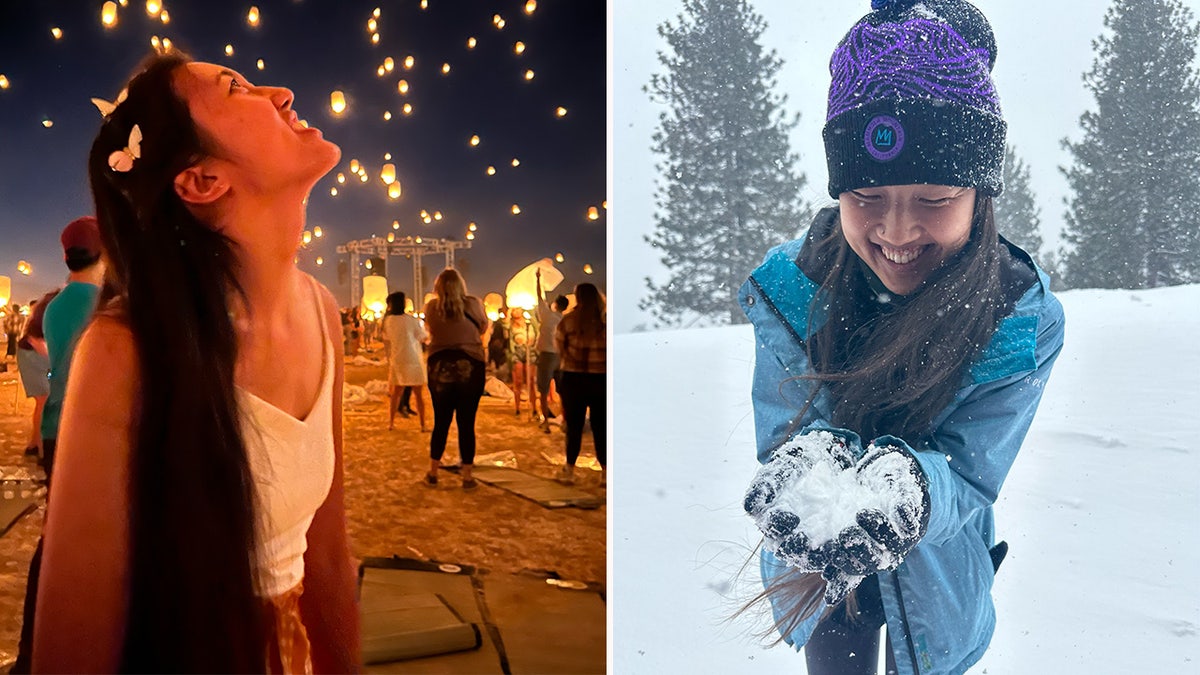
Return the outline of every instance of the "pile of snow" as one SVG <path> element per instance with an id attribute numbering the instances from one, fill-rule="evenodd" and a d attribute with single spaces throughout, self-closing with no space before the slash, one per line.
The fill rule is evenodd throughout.
<path id="1" fill-rule="evenodd" d="M 971 673 L 1170 673 L 1195 671 L 1200 661 L 1200 541 L 1194 536 L 1200 503 L 1200 347 L 1200 284 L 1144 291 L 1080 290 L 1059 294 L 1067 315 L 1066 342 L 1033 425 L 996 505 L 997 535 L 1012 547 L 996 579 L 997 628 L 988 652 Z M 755 346 L 751 328 L 739 326 L 698 330 L 616 335 L 613 353 L 614 447 L 612 585 L 614 671 L 623 673 L 779 671 L 803 674 L 805 659 L 785 646 L 767 649 L 750 634 L 764 628 L 764 618 L 727 620 L 759 587 L 757 564 L 745 565 L 761 538 L 742 506 L 744 492 L 757 470 L 750 392 Z"/>

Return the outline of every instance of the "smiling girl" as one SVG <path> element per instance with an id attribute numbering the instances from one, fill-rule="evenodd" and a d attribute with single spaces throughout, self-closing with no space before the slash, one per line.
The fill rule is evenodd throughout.
<path id="1" fill-rule="evenodd" d="M 150 58 L 113 106 L 100 104 L 105 117 L 87 162 L 112 288 L 77 348 L 66 399 L 47 520 L 34 635 L 34 670 L 54 672 L 351 672 L 359 666 L 355 573 L 347 542 L 343 501 L 341 412 L 342 366 L 330 336 L 340 332 L 336 303 L 327 290 L 294 266 L 308 193 L 340 157 L 339 148 L 299 121 L 290 90 L 254 85 L 236 72 L 174 53 Z"/>
<path id="2" fill-rule="evenodd" d="M 779 635 L 797 649 L 804 647 L 809 674 L 875 673 L 881 624 L 886 623 L 889 673 L 962 673 L 983 655 L 996 622 L 990 589 L 1005 546 L 996 546 L 992 506 L 1024 439 L 1063 341 L 1063 312 L 1044 275 L 1025 252 L 998 236 L 992 200 L 1000 192 L 1006 127 L 990 74 L 997 50 L 987 18 L 964 0 L 873 0 L 873 10 L 846 34 L 831 59 L 832 80 L 824 137 L 830 177 L 829 192 L 839 204 L 818 214 L 805 239 L 776 247 L 740 290 L 740 301 L 755 330 L 757 350 L 753 391 L 759 470 L 744 503 L 764 535 L 761 571 Z"/>

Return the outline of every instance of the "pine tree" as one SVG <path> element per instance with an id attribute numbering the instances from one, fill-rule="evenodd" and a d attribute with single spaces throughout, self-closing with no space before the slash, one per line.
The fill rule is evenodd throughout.
<path id="1" fill-rule="evenodd" d="M 1040 211 L 1030 185 L 1030 174 L 1028 165 L 1017 155 L 1014 146 L 1006 145 L 1003 169 L 1004 192 L 994 200 L 995 222 L 1000 234 L 1029 253 L 1036 260 L 1041 261 L 1041 249 L 1043 242 L 1040 233 Z"/>
<path id="2" fill-rule="evenodd" d="M 767 25 L 745 0 L 684 0 L 684 13 L 658 27 L 669 48 L 658 55 L 667 73 L 653 76 L 647 89 L 653 99 L 669 106 L 660 116 L 653 148 L 660 157 L 654 233 L 645 240 L 662 253 L 661 262 L 672 272 L 667 283 L 658 286 L 647 277 L 648 295 L 638 304 L 652 312 L 659 326 L 679 325 L 686 319 L 708 323 L 741 323 L 746 320 L 736 300 L 736 292 L 770 246 L 791 238 L 809 219 L 812 211 L 799 197 L 807 179 L 795 169 L 798 159 L 788 146 L 788 134 L 798 121 L 798 115 L 789 119 L 783 110 L 787 97 L 773 93 L 776 74 L 783 62 L 771 51 L 765 52 L 759 40 Z"/>
<path id="3" fill-rule="evenodd" d="M 1074 157 L 1074 165 L 1063 170 L 1073 193 L 1068 203 L 1065 238 L 1074 247 L 1064 255 L 1066 282 L 1070 287 L 1138 288 L 1200 281 L 1200 79 L 1193 67 L 1200 28 L 1191 12 L 1177 0 L 1115 0 L 1105 16 L 1106 31 L 1093 43 L 1098 56 L 1084 79 L 1098 107 L 1081 115 L 1082 138 L 1078 142 L 1062 141 Z"/>

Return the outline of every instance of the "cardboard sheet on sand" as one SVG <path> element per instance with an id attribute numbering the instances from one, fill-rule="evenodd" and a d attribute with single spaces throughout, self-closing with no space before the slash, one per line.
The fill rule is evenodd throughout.
<path id="1" fill-rule="evenodd" d="M 551 572 L 510 575 L 489 574 L 467 566 L 445 565 L 402 558 L 369 558 L 364 560 L 361 586 L 364 650 L 374 640 L 379 621 L 369 618 L 369 613 L 387 605 L 386 597 L 430 597 L 450 608 L 453 620 L 478 627 L 481 637 L 479 648 L 367 666 L 367 673 L 512 673 L 517 675 L 539 673 L 604 673 L 606 668 L 606 610 L 601 588 L 594 584 L 557 580 Z M 446 622 L 446 615 L 435 608 L 435 612 Z"/>
<path id="2" fill-rule="evenodd" d="M 4 499 L 0 500 L 0 537 L 7 533 L 12 526 L 22 517 L 37 507 L 38 499 L 31 497 L 18 497 L 10 499 Z"/>
<path id="3" fill-rule="evenodd" d="M 474 478 L 487 484 L 495 486 L 536 502 L 546 508 L 576 507 L 586 509 L 593 509 L 604 505 L 605 499 L 587 493 L 572 486 L 561 484 L 556 481 L 526 473 L 517 469 L 482 465 L 476 465 L 473 474 Z"/>

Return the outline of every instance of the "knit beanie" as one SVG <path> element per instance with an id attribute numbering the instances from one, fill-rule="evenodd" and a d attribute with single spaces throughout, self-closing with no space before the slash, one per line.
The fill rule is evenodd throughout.
<path id="1" fill-rule="evenodd" d="M 829 194 L 836 199 L 843 192 L 861 187 L 918 184 L 946 185 L 976 188 L 983 195 L 998 195 L 1003 189 L 1002 173 L 1006 128 L 991 75 L 997 49 L 991 27 L 982 12 L 964 0 L 872 0 L 872 11 L 856 23 L 837 46 L 830 60 L 831 81 L 826 124 L 823 131 L 829 174 Z"/>

